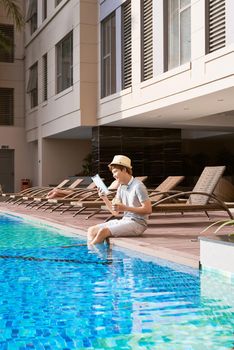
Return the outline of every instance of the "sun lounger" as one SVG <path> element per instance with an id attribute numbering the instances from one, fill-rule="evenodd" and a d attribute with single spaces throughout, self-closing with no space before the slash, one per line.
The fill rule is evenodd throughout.
<path id="1" fill-rule="evenodd" d="M 35 186 L 23 190 L 19 192 L 9 193 L 2 193 L 2 196 L 6 198 L 6 201 L 4 202 L 9 202 L 7 203 L 13 202 L 20 198 L 22 198 L 22 196 L 31 195 L 42 193 L 42 192 L 47 191 L 47 192 L 53 188 L 49 186 Z M 66 186 L 70 181 L 69 179 L 64 179 L 63 181 L 56 186 L 56 188 L 62 188 Z"/>
<path id="2" fill-rule="evenodd" d="M 76 200 L 76 201 L 81 200 L 94 200 L 99 198 L 96 187 L 95 186 L 93 182 L 86 190 L 76 192 L 76 190 L 74 193 L 63 198 L 60 198 L 48 199 L 48 204 L 47 209 L 51 209 L 51 212 L 61 209 L 61 214 L 68 210 L 72 207 L 71 202 L 71 201 Z M 118 186 L 118 183 L 115 179 L 108 188 L 110 192 L 110 195 L 116 190 Z M 92 185 L 92 188 L 89 187 Z"/>
<path id="3" fill-rule="evenodd" d="M 204 211 L 209 218 L 208 211 L 226 211 L 230 218 L 234 218 L 229 208 L 234 208 L 234 203 L 227 204 L 217 197 L 214 193 L 214 191 L 223 174 L 225 170 L 225 166 L 215 166 L 213 167 L 205 167 L 195 186 L 192 191 L 188 191 L 176 193 L 162 198 L 152 203 L 153 213 L 161 212 L 165 212 L 169 213 L 173 212 L 178 212 L 182 213 L 187 212 Z"/>
<path id="4" fill-rule="evenodd" d="M 75 212 L 73 216 L 75 216 L 87 210 L 91 211 L 91 215 L 90 213 L 86 218 L 87 219 L 101 212 L 103 212 L 107 211 L 107 209 L 104 204 L 102 200 L 99 197 L 95 200 L 87 200 L 75 201 L 71 202 L 71 206 L 79 208 L 76 212 Z M 171 190 L 176 188 L 176 187 L 184 178 L 184 176 L 169 176 L 160 184 L 154 189 L 149 190 L 149 195 L 152 201 L 153 200 L 158 200 L 162 197 L 161 193 L 163 192 L 167 192 Z M 110 215 L 109 215 L 107 219 L 108 220 L 114 216 Z"/>
<path id="5" fill-rule="evenodd" d="M 47 189 L 45 187 L 45 189 L 24 195 L 19 198 L 15 203 L 16 205 L 24 204 L 27 202 L 28 202 L 27 206 L 28 206 L 34 202 L 34 198 L 37 198 L 41 200 L 46 200 L 47 195 L 51 188 Z M 55 187 L 64 190 L 69 190 L 73 191 L 76 187 L 80 185 L 83 180 L 82 178 L 79 178 L 75 180 L 68 186 L 62 188 L 57 186 Z M 64 195 L 65 197 L 65 194 Z"/>
<path id="6" fill-rule="evenodd" d="M 30 206 L 31 207 L 36 207 L 36 209 L 40 209 L 43 208 L 44 210 L 51 209 L 57 205 L 59 205 L 61 203 L 66 202 L 67 199 L 76 196 L 81 196 L 82 194 L 84 195 L 90 193 L 88 194 L 94 193 L 95 184 L 93 182 L 86 187 L 78 187 L 80 186 L 73 188 L 73 189 L 72 193 L 68 194 L 62 198 L 61 197 L 57 198 L 45 198 L 35 197 L 34 196 L 33 201 Z M 95 191 L 96 193 L 96 188 Z"/>
<path id="7" fill-rule="evenodd" d="M 60 210 L 61 215 L 62 214 L 67 211 L 71 209 L 72 209 L 73 205 L 70 203 L 73 201 L 89 200 L 90 201 L 98 200 L 99 198 L 96 187 L 94 189 L 94 182 L 92 187 L 92 184 L 82 191 L 74 191 L 74 193 L 63 198 L 60 198 L 48 199 L 45 210 L 51 209 L 51 212 L 58 210 Z M 110 192 L 109 196 L 113 197 L 116 190 L 118 186 L 118 181 L 114 180 L 108 188 Z M 147 178 L 147 176 L 142 176 L 138 177 L 141 181 L 145 181 Z"/>
<path id="8" fill-rule="evenodd" d="M 231 182 L 224 178 L 221 178 L 215 188 L 214 193 L 219 199 L 225 202 L 234 202 L 234 186 Z"/>

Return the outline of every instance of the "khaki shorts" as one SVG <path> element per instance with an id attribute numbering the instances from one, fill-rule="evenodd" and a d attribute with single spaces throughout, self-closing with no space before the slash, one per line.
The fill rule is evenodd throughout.
<path id="1" fill-rule="evenodd" d="M 111 231 L 111 236 L 115 237 L 126 236 L 139 236 L 143 234 L 147 227 L 136 222 L 128 218 L 124 218 L 120 219 L 114 219 L 104 223 L 96 225 L 100 228 L 107 228 Z"/>

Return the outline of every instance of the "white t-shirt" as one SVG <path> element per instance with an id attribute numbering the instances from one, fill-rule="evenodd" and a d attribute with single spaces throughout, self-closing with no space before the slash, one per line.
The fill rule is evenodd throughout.
<path id="1" fill-rule="evenodd" d="M 128 184 L 129 185 L 123 185 L 123 184 L 119 186 L 117 191 L 116 198 L 122 203 L 127 206 L 132 207 L 140 207 L 142 202 L 149 200 L 149 196 L 146 188 L 144 184 L 139 180 L 133 177 L 132 177 Z M 148 215 L 142 215 L 126 211 L 125 213 L 124 211 L 124 218 L 130 218 L 135 221 L 143 225 L 147 226 L 147 223 Z"/>

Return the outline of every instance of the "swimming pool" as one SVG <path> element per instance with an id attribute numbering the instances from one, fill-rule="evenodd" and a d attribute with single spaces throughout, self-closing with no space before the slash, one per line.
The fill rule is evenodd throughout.
<path id="1" fill-rule="evenodd" d="M 234 329 L 234 285 L 228 280 L 213 273 L 200 273 L 197 269 L 188 268 L 161 260 L 151 261 L 145 257 L 134 256 L 130 251 L 108 248 L 105 244 L 89 250 L 82 238 L 67 234 L 63 237 L 64 232 L 46 225 L 27 221 L 13 216 L 0 214 L 0 350 L 25 350 L 31 349 L 42 350 L 72 349 L 81 350 L 85 349 L 144 350 L 197 350 L 210 349 L 215 350 L 230 349 L 234 347 L 233 333 Z"/>

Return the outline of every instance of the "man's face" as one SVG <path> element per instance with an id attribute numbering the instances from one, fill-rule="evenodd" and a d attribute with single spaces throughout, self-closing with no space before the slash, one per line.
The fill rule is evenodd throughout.
<path id="1" fill-rule="evenodd" d="M 121 183 L 122 182 L 124 178 L 126 173 L 126 169 L 125 168 L 122 170 L 121 170 L 117 168 L 113 168 L 112 171 L 112 173 L 113 177 Z"/>

